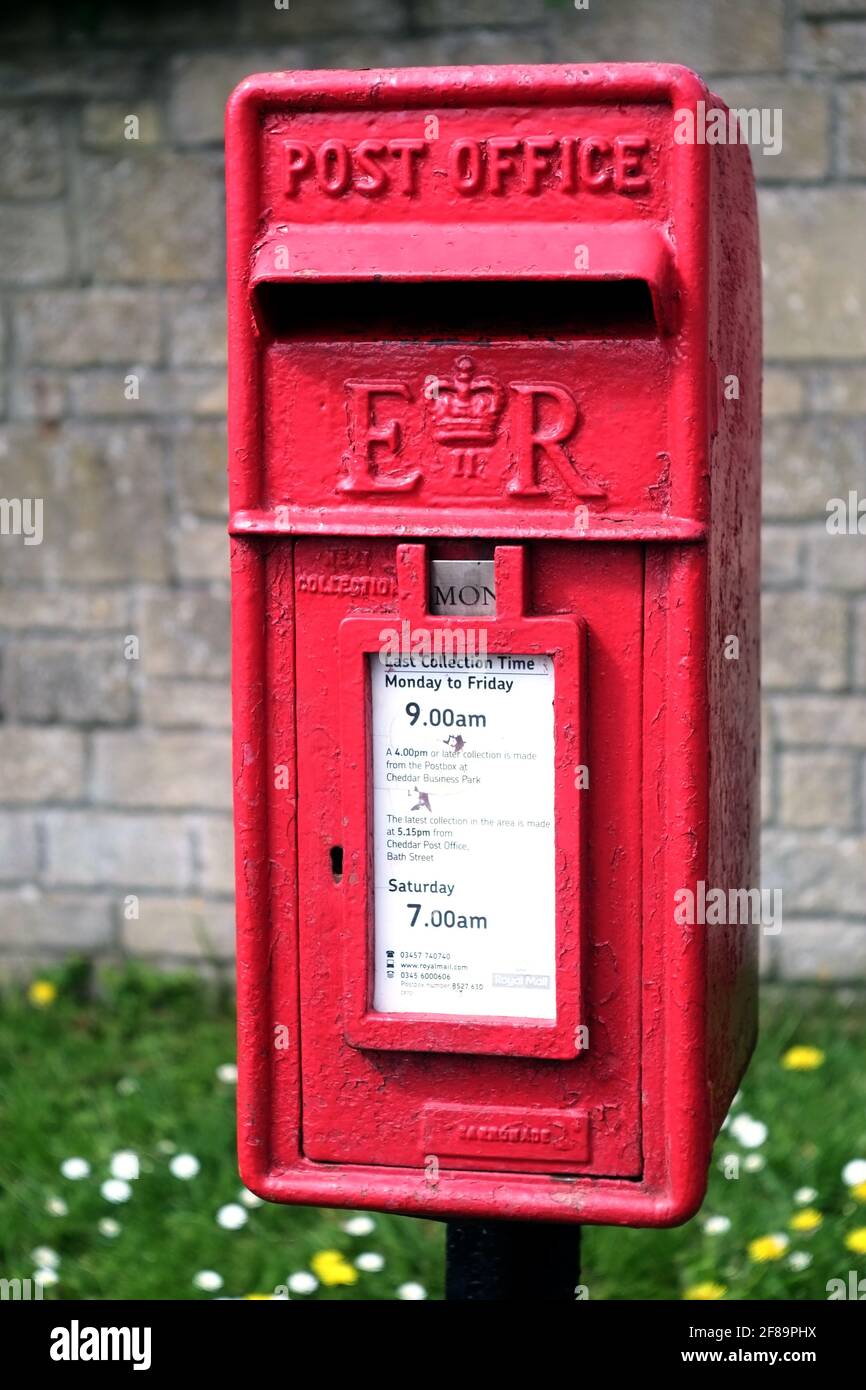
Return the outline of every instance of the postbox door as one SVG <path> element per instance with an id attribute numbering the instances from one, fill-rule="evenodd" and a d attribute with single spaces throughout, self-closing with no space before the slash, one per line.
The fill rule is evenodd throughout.
<path id="1" fill-rule="evenodd" d="M 303 1152 L 309 1160 L 424 1167 L 432 1154 L 443 1167 L 637 1177 L 641 1172 L 640 1086 L 641 914 L 641 714 L 644 548 L 639 545 L 543 541 L 521 545 L 527 627 L 509 630 L 515 657 L 521 657 L 522 632 L 580 633 L 579 681 L 583 724 L 581 764 L 566 769 L 581 800 L 582 841 L 571 843 L 572 801 L 549 844 L 556 903 L 579 897 L 582 909 L 579 944 L 552 937 L 558 982 L 537 1007 L 526 990 L 528 1029 L 565 1018 L 569 999 L 579 998 L 574 1048 L 552 1045 L 528 1056 L 516 1019 L 475 1019 L 467 1052 L 456 1039 L 454 995 L 440 1017 L 405 1012 L 375 1028 L 383 962 L 376 949 L 377 913 L 371 897 L 366 924 L 366 950 L 355 951 L 357 854 L 350 853 L 360 829 L 372 836 L 374 689 L 347 688 L 339 655 L 348 624 L 400 625 L 397 544 L 393 539 L 302 539 L 278 543 L 271 556 L 276 588 L 293 597 L 296 674 L 298 891 Z M 438 970 L 446 989 L 461 978 L 452 968 L 466 954 L 457 933 L 487 934 L 473 947 L 494 971 L 504 958 L 493 919 L 503 877 L 520 891 L 527 934 L 553 934 L 555 912 L 545 896 L 544 853 L 515 865 L 488 839 L 489 853 L 479 853 L 461 882 L 471 884 L 470 912 L 425 907 L 417 925 L 418 954 L 432 980 Z M 366 791 L 347 767 L 346 722 L 370 730 Z M 431 882 L 427 852 L 394 863 L 394 877 Z M 355 1028 L 351 1000 L 368 1000 L 370 1031 Z M 527 690 L 527 719 L 545 705 L 537 687 Z M 510 801 L 506 781 L 501 812 L 519 803 L 519 785 Z M 541 960 L 545 942 L 534 940 L 526 959 Z M 569 705 L 560 698 L 555 719 L 569 723 Z M 555 681 L 575 674 L 565 657 Z M 442 729 L 443 756 L 449 756 L 452 736 Z M 465 997 L 465 1020 L 473 1021 L 472 994 Z M 559 812 L 564 796 L 561 766 L 557 771 Z M 538 873 L 538 893 L 520 878 Z M 484 747 L 478 728 L 462 736 Z"/>

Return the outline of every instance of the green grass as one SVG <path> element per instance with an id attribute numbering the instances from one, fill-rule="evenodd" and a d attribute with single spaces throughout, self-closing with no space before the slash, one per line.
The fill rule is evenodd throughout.
<path id="1" fill-rule="evenodd" d="M 198 1270 L 215 1270 L 223 1277 L 222 1297 L 270 1293 L 324 1249 L 341 1250 L 350 1266 L 364 1250 L 385 1257 L 381 1273 L 361 1272 L 350 1286 L 317 1287 L 313 1299 L 392 1299 L 406 1281 L 420 1282 L 431 1298 L 442 1298 L 443 1230 L 441 1224 L 376 1215 L 373 1233 L 355 1237 L 342 1229 L 350 1213 L 263 1205 L 251 1207 L 241 1230 L 223 1230 L 215 1213 L 242 1193 L 234 1156 L 234 1086 L 218 1078 L 217 1068 L 233 1059 L 233 1023 L 228 998 L 192 979 L 156 976 L 135 968 L 100 980 L 96 1001 L 84 967 L 73 966 L 50 976 L 59 986 L 55 1002 L 38 1009 L 22 990 L 5 992 L 0 1008 L 0 1278 L 31 1277 L 34 1248 L 47 1245 L 59 1255 L 59 1281 L 45 1296 L 94 1299 L 211 1298 L 192 1283 Z M 845 1187 L 841 1170 L 851 1158 L 866 1157 L 866 1022 L 861 997 L 808 991 L 766 998 L 761 1044 L 734 1111 L 762 1121 L 770 1132 L 761 1147 L 746 1150 L 728 1133 L 719 1137 L 707 1201 L 700 1216 L 678 1231 L 585 1229 L 583 1279 L 593 1299 L 679 1299 L 688 1287 L 710 1280 L 725 1286 L 727 1298 L 825 1299 L 828 1279 L 866 1274 L 866 1260 L 845 1248 L 845 1237 L 866 1224 L 866 1210 Z M 117 1150 L 135 1150 L 142 1164 L 129 1201 L 114 1206 L 99 1192 Z M 815 1187 L 823 1224 L 810 1236 L 789 1231 L 796 1188 Z M 791 1243 L 783 1258 L 758 1265 L 746 1254 L 749 1240 L 786 1231 Z M 826 1060 L 815 1072 L 787 1071 L 779 1059 L 794 1042 L 820 1047 Z M 168 1170 L 173 1152 L 194 1154 L 202 1167 L 194 1179 L 181 1181 Z M 87 1159 L 91 1175 L 77 1182 L 62 1177 L 59 1165 L 72 1156 Z M 740 1156 L 739 1178 L 727 1179 L 717 1165 L 725 1153 Z M 729 1217 L 730 1229 L 720 1236 L 703 1233 L 708 1215 Z M 808 1268 L 796 1272 L 787 1262 L 794 1250 L 812 1256 Z M 109 1216 L 122 1228 L 113 1238 L 100 1233 L 99 1222 Z M 760 1171 L 747 1171 L 743 1162 L 751 1152 L 766 1160 Z M 47 1205 L 54 1197 L 66 1204 L 66 1214 L 52 1215 Z"/>

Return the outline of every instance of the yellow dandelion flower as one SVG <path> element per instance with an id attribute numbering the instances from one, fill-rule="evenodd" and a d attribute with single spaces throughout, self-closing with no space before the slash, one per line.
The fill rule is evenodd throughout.
<path id="1" fill-rule="evenodd" d="M 747 1251 L 749 1258 L 756 1263 L 762 1263 L 780 1259 L 785 1253 L 789 1244 L 788 1238 L 780 1234 L 772 1234 L 754 1239 L 748 1244 Z"/>
<path id="2" fill-rule="evenodd" d="M 342 1252 L 332 1249 L 326 1249 L 318 1252 L 312 1257 L 311 1266 L 315 1269 L 319 1266 L 325 1267 L 337 1263 L 341 1263 L 346 1259 Z"/>
<path id="3" fill-rule="evenodd" d="M 31 1003 L 40 1008 L 47 1007 L 54 1003 L 58 994 L 57 986 L 49 980 L 40 979 L 32 982 L 28 990 L 28 998 Z"/>
<path id="4" fill-rule="evenodd" d="M 682 1296 L 684 1300 L 695 1301 L 723 1300 L 727 1290 L 725 1285 L 711 1281 L 706 1281 L 691 1286 L 685 1290 Z"/>
<path id="5" fill-rule="evenodd" d="M 244 1301 L 274 1301 L 274 1295 L 266 1293 L 257 1293 L 253 1292 L 244 1296 Z"/>
<path id="6" fill-rule="evenodd" d="M 845 1239 L 845 1244 L 846 1248 L 856 1254 L 866 1254 L 866 1227 L 860 1227 L 849 1232 Z"/>
<path id="7" fill-rule="evenodd" d="M 866 1180 L 855 1185 L 850 1191 L 850 1195 L 858 1202 L 866 1202 Z"/>
<path id="8" fill-rule="evenodd" d="M 801 1232 L 812 1232 L 821 1226 L 823 1219 L 821 1212 L 808 1206 L 795 1213 L 789 1223 L 790 1230 Z"/>
<path id="9" fill-rule="evenodd" d="M 825 1053 L 817 1047 L 804 1045 L 790 1047 L 781 1058 L 781 1064 L 785 1069 L 803 1071 L 815 1070 L 825 1062 Z"/>
<path id="10" fill-rule="evenodd" d="M 311 1268 L 322 1284 L 327 1286 L 350 1285 L 358 1280 L 358 1272 L 345 1258 L 341 1252 L 334 1250 L 323 1250 L 313 1256 L 310 1262 Z"/>

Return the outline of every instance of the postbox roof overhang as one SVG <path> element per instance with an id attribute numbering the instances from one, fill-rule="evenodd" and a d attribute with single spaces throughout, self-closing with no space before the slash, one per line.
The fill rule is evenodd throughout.
<path id="1" fill-rule="evenodd" d="M 663 63 L 621 63 L 617 64 L 486 65 L 433 68 L 304 70 L 253 74 L 237 85 L 228 102 L 228 123 L 249 118 L 256 122 L 262 113 L 292 107 L 301 110 L 343 110 L 370 105 L 383 108 L 425 107 L 433 100 L 445 106 L 484 107 L 507 104 L 535 105 L 600 102 L 623 106 L 635 103 L 662 102 L 687 109 L 710 95 L 699 75 L 682 65 Z"/>

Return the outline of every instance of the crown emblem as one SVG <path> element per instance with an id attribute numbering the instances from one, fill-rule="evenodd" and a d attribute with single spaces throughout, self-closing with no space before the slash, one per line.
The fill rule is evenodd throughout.
<path id="1" fill-rule="evenodd" d="M 440 378 L 437 394 L 431 403 L 434 426 L 434 438 L 440 444 L 457 447 L 471 446 L 477 448 L 489 447 L 495 444 L 499 422 L 506 400 L 504 389 L 495 378 L 475 375 L 475 363 L 470 356 L 462 356 L 457 360 L 453 378 Z"/>

